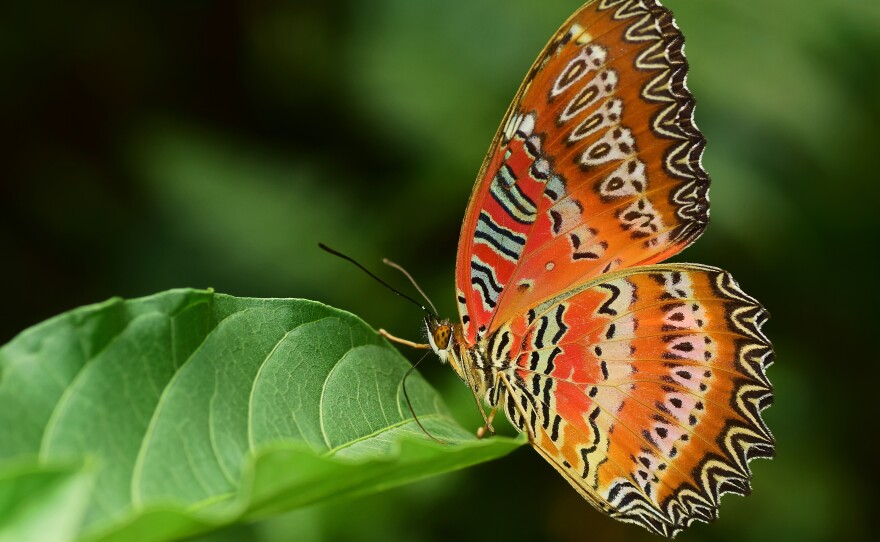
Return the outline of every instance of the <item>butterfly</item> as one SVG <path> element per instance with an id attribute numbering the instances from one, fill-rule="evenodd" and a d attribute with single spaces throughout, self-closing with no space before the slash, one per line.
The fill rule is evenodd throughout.
<path id="1" fill-rule="evenodd" d="M 769 315 L 757 301 L 743 292 L 727 271 L 696 264 L 658 264 L 693 243 L 707 227 L 709 178 L 700 161 L 706 141 L 693 121 L 694 100 L 685 83 L 688 71 L 683 37 L 670 12 L 655 0 L 594 0 L 578 9 L 553 37 L 529 71 L 492 142 L 469 201 L 460 236 L 455 277 L 460 324 L 429 315 L 425 321 L 429 347 L 451 368 L 492 411 L 484 416 L 486 431 L 499 408 L 545 459 L 596 509 L 618 520 L 638 524 L 659 535 L 673 537 L 696 520 L 715 520 L 721 494 L 750 492 L 750 459 L 773 456 L 775 442 L 760 414 L 772 401 L 772 387 L 764 372 L 773 360 L 772 346 L 760 329 Z"/>

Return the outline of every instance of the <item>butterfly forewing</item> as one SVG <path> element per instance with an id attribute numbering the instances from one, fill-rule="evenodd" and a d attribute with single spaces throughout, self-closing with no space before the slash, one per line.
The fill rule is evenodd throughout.
<path id="1" fill-rule="evenodd" d="M 693 100 L 685 85 L 687 66 L 683 53 L 683 39 L 669 12 L 653 0 L 603 0 L 586 4 L 560 29 L 533 66 L 496 136 L 472 194 L 461 233 L 456 278 L 460 313 L 466 339 L 472 343 L 535 304 L 617 268 L 661 261 L 682 249 L 702 233 L 708 218 L 708 177 L 699 163 L 704 141 L 692 120 Z"/>
<path id="2" fill-rule="evenodd" d="M 642 525 L 659 534 L 672 536 L 696 519 L 707 521 L 716 518 L 719 496 L 726 492 L 744 494 L 749 491 L 749 458 L 772 456 L 774 442 L 759 413 L 771 401 L 771 388 L 764 371 L 772 361 L 772 349 L 760 329 L 767 315 L 756 301 L 742 292 L 727 272 L 709 267 L 683 264 L 642 267 L 618 272 L 561 295 L 513 319 L 499 330 L 513 345 L 504 372 L 510 387 L 505 409 L 513 424 L 532 436 L 534 446 L 596 507 L 619 519 Z"/>

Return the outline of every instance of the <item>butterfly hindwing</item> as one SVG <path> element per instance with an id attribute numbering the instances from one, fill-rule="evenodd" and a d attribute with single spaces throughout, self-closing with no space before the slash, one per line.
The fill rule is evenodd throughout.
<path id="1" fill-rule="evenodd" d="M 744 494 L 750 490 L 749 459 L 772 456 L 774 440 L 759 415 L 773 397 L 764 369 L 772 362 L 772 349 L 760 329 L 768 315 L 756 301 L 742 292 L 727 272 L 690 263 L 639 267 L 614 273 L 562 294 L 511 320 L 498 330 L 512 346 L 496 364 L 510 383 L 504 409 L 514 425 L 531 435 L 535 448 L 594 506 L 618 519 L 637 523 L 661 535 L 673 536 L 696 519 L 708 521 L 716 517 L 719 498 L 725 492 Z"/>
<path id="2" fill-rule="evenodd" d="M 564 24 L 539 57 L 519 91 L 494 140 L 472 194 L 460 236 L 456 280 L 465 338 L 472 344 L 530 306 L 615 269 L 660 261 L 684 248 L 701 234 L 708 220 L 708 177 L 699 163 L 705 141 L 692 121 L 693 99 L 685 84 L 687 65 L 683 52 L 683 39 L 669 12 L 654 0 L 604 0 L 587 3 Z"/>

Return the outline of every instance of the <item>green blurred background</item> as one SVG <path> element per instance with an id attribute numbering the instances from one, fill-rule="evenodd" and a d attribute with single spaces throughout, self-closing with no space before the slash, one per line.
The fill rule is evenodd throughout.
<path id="1" fill-rule="evenodd" d="M 188 285 L 243 296 L 312 298 L 352 311 L 373 325 L 418 339 L 420 314 L 348 265 L 317 250 L 321 240 L 378 268 L 384 255 L 408 267 L 447 315 L 453 315 L 453 270 L 459 226 L 476 171 L 521 78 L 551 33 L 581 2 L 403 0 L 119 2 L 85 6 L 54 0 L 7 4 L 0 25 L 0 116 L 4 129 L 0 222 L 4 308 L 0 316 L 0 341 L 55 313 L 117 295 L 132 297 Z M 771 0 L 750 4 L 736 0 L 667 0 L 687 36 L 691 87 L 699 102 L 697 119 L 709 141 L 704 163 L 712 176 L 712 226 L 696 245 L 677 258 L 728 268 L 774 315 L 766 330 L 776 346 L 778 363 L 769 371 L 778 398 L 765 416 L 778 439 L 778 459 L 756 462 L 753 496 L 725 498 L 719 522 L 693 527 L 682 540 L 844 540 L 869 538 L 868 514 L 876 505 L 875 418 L 876 349 L 866 345 L 877 329 L 878 294 L 869 286 L 877 277 L 877 160 L 880 143 L 880 3 L 875 0 Z M 204 541 L 372 540 L 657 540 L 636 527 L 621 525 L 594 512 L 538 455 L 525 448 L 504 460 L 367 498 L 305 510 L 212 535 Z M 470 395 L 446 368 L 432 362 L 423 369 L 466 426 L 479 426 Z"/>

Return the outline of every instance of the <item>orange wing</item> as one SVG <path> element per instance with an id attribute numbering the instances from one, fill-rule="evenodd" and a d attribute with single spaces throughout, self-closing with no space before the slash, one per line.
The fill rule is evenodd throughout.
<path id="1" fill-rule="evenodd" d="M 683 52 L 683 39 L 669 11 L 654 0 L 605 0 L 586 3 L 563 25 L 534 64 L 496 135 L 470 199 L 459 242 L 456 279 L 459 308 L 466 340 L 472 344 L 527 308 L 614 269 L 662 261 L 694 241 L 708 224 L 708 177 L 699 162 L 705 142 L 692 119 L 694 101 L 686 86 L 687 65 Z"/>
<path id="2" fill-rule="evenodd" d="M 772 399 L 772 389 L 764 371 L 772 362 L 772 348 L 760 330 L 767 316 L 760 304 L 742 292 L 727 272 L 705 266 L 672 264 L 637 268 L 614 273 L 545 303 L 499 328 L 513 346 L 501 367 L 511 384 L 505 408 L 513 424 L 531 435 L 534 447 L 594 506 L 616 518 L 641 525 L 658 534 L 672 537 L 696 519 L 706 521 L 716 518 L 720 495 L 727 492 L 747 494 L 750 483 L 749 459 L 772 456 L 774 441 L 760 414 Z"/>

